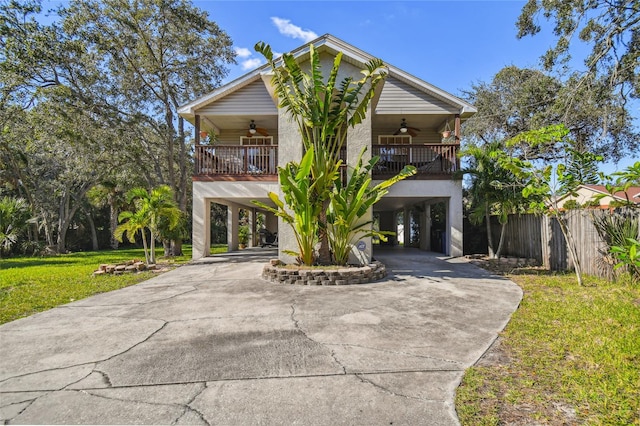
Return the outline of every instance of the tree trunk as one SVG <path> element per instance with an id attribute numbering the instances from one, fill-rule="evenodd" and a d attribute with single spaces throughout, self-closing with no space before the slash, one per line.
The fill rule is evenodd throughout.
<path id="1" fill-rule="evenodd" d="M 559 225 L 564 237 L 571 259 L 573 263 L 578 284 L 583 287 L 582 270 L 581 265 L 579 259 L 576 246 L 575 241 L 570 230 L 569 229 L 567 224 L 561 214 L 562 213 L 557 213 L 554 215 L 558 221 Z"/>
<path id="2" fill-rule="evenodd" d="M 486 228 L 488 244 L 488 256 L 492 259 L 496 257 L 494 251 L 493 239 L 492 237 L 491 218 L 489 212 L 489 206 L 487 203 L 485 206 L 485 216 Z"/>
<path id="3" fill-rule="evenodd" d="M 506 222 L 502 224 L 501 223 L 501 227 L 499 243 L 496 253 L 496 258 L 500 258 L 502 252 L 503 244 L 505 238 Z"/>
<path id="4" fill-rule="evenodd" d="M 141 231 L 142 235 L 143 247 L 145 257 L 145 261 L 147 265 L 151 264 L 150 260 L 148 247 L 147 244 L 146 234 L 146 230 L 143 228 Z"/>
<path id="5" fill-rule="evenodd" d="M 155 236 L 153 232 L 151 230 L 150 235 L 150 247 L 149 251 L 150 251 L 149 259 L 151 263 L 152 264 L 156 264 L 155 251 Z"/>
<path id="6" fill-rule="evenodd" d="M 111 199 L 109 203 L 110 213 L 110 246 L 113 250 L 117 250 L 119 246 L 119 242 L 115 236 L 115 230 L 118 225 L 118 209 L 116 205 L 115 200 Z"/>
<path id="7" fill-rule="evenodd" d="M 91 211 L 85 211 L 89 225 L 91 234 L 92 248 L 93 251 L 98 251 L 99 249 L 98 239 L 95 224 L 91 215 Z"/>
<path id="8" fill-rule="evenodd" d="M 164 257 L 168 257 L 171 256 L 171 245 L 172 247 L 171 241 L 163 239 L 163 241 L 162 239 Z"/>
<path id="9" fill-rule="evenodd" d="M 182 239 L 178 239 L 178 240 L 171 241 L 171 256 L 181 256 L 183 255 L 182 246 Z"/>

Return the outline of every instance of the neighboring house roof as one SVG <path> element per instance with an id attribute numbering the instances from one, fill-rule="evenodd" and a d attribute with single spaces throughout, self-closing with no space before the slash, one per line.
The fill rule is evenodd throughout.
<path id="1" fill-rule="evenodd" d="M 179 114 L 188 119 L 193 119 L 195 111 L 248 85 L 260 79 L 270 80 L 270 68 L 267 63 L 252 71 L 220 87 L 209 93 L 181 106 L 178 110 Z M 326 51 L 335 54 L 339 52 L 343 52 L 343 60 L 359 67 L 363 67 L 369 61 L 375 57 L 329 34 L 326 34 L 290 52 L 294 57 L 299 58 L 309 52 L 309 44 L 313 44 L 319 52 Z M 473 105 L 396 67 L 385 63 L 390 76 L 395 78 L 419 90 L 437 98 L 457 109 L 463 118 L 473 115 L 477 110 Z"/>
<path id="2" fill-rule="evenodd" d="M 612 196 L 616 199 L 622 201 L 628 201 L 632 202 L 636 204 L 640 203 L 640 187 L 630 187 L 625 191 L 618 191 L 613 194 L 609 193 L 604 185 L 597 185 L 590 184 L 586 185 L 580 185 L 580 186 L 593 191 L 593 192 Z"/>
<path id="3" fill-rule="evenodd" d="M 577 195 L 578 196 L 566 195 L 558 200 L 561 206 L 565 202 L 572 199 L 584 203 L 584 202 L 593 200 L 596 195 L 601 195 L 603 196 L 599 201 L 601 207 L 606 208 L 612 200 L 623 202 L 631 202 L 635 204 L 640 204 L 640 186 L 628 187 L 627 191 L 618 191 L 612 194 L 608 191 L 604 185 L 584 184 L 583 185 L 579 185 L 576 191 Z"/>

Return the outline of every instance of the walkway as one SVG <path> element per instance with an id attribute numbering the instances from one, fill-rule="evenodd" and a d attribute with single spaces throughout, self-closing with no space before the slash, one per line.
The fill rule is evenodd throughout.
<path id="1" fill-rule="evenodd" d="M 417 251 L 375 253 L 392 272 L 386 281 L 366 285 L 331 287 L 284 286 L 265 282 L 258 278 L 265 259 L 258 251 L 218 256 L 194 262 L 140 284 L 73 303 L 0 326 L 0 422 L 38 424 L 163 424 L 244 425 L 249 424 L 360 425 L 407 424 L 452 425 L 458 424 L 453 404 L 454 392 L 466 368 L 476 363 L 504 326 L 521 299 L 521 289 L 514 284 L 468 264 L 462 259 L 440 260 L 435 255 Z"/>

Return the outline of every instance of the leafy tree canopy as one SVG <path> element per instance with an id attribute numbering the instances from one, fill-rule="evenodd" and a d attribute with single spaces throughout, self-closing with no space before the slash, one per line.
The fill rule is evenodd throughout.
<path id="1" fill-rule="evenodd" d="M 569 131 L 575 149 L 580 152 L 590 152 L 601 155 L 608 160 L 618 160 L 628 153 L 636 152 L 640 144 L 640 132 L 634 127 L 633 118 L 621 96 L 611 92 L 603 81 L 591 79 L 583 80 L 576 73 L 563 81 L 542 71 L 508 66 L 499 71 L 489 83 L 481 82 L 473 85 L 463 96 L 478 107 L 478 113 L 465 123 L 465 135 L 480 145 L 496 140 L 506 140 L 524 132 L 547 126 L 563 124 Z M 556 159 L 563 154 L 558 145 L 549 144 L 533 146 L 520 144 L 518 155 L 524 158 Z"/>
<path id="2" fill-rule="evenodd" d="M 551 47 L 543 57 L 544 67 L 551 69 L 558 64 L 566 64 L 571 57 L 570 47 L 580 41 L 588 43 L 592 49 L 585 61 L 587 72 L 591 79 L 598 79 L 602 76 L 610 88 L 617 87 L 623 97 L 628 93 L 640 98 L 640 0 L 529 0 L 522 10 L 517 22 L 519 38 L 539 33 L 542 28 L 537 19 L 541 15 L 553 24 L 553 31 L 557 39 L 555 46 Z"/>

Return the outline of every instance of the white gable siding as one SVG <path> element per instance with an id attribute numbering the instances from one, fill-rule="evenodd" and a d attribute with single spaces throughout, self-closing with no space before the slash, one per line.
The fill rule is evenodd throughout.
<path id="1" fill-rule="evenodd" d="M 388 77 L 383 87 L 376 109 L 376 114 L 398 114 L 402 113 L 425 114 L 438 114 L 445 113 L 454 114 L 459 112 L 459 109 L 421 91 L 399 80 L 392 77 Z"/>
<path id="2" fill-rule="evenodd" d="M 205 115 L 277 115 L 277 109 L 272 99 L 262 81 L 257 81 L 215 102 L 200 109 L 196 114 Z"/>

